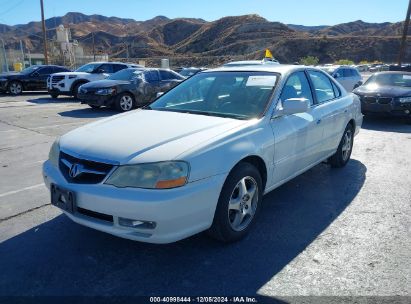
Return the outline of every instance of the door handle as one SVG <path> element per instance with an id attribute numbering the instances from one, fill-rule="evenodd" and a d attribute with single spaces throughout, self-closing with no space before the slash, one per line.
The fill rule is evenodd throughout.
<path id="1" fill-rule="evenodd" d="M 317 125 L 321 123 L 321 119 L 318 119 L 316 122 Z"/>

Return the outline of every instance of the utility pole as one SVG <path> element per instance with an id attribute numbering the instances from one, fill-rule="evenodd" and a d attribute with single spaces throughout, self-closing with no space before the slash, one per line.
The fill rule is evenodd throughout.
<path id="1" fill-rule="evenodd" d="M 398 60 L 398 64 L 400 67 L 405 56 L 406 47 L 407 41 L 408 27 L 409 29 L 411 10 L 411 0 L 409 0 L 408 8 L 406 18 L 404 24 L 403 34 L 402 37 L 401 42 L 399 55 Z"/>
<path id="2" fill-rule="evenodd" d="M 92 45 L 93 57 L 93 61 L 96 61 L 95 46 L 94 32 L 92 32 Z"/>
<path id="3" fill-rule="evenodd" d="M 4 64 L 3 68 L 4 68 L 6 72 L 9 72 L 9 70 L 7 56 L 5 48 L 4 40 L 2 39 L 1 38 L 2 45 L 2 49 Z"/>
<path id="4" fill-rule="evenodd" d="M 44 51 L 45 64 L 48 65 L 49 61 L 48 60 L 47 41 L 46 29 L 44 15 L 44 11 L 43 0 L 40 0 L 41 10 L 42 28 L 43 33 Z"/>
<path id="5" fill-rule="evenodd" d="M 22 40 L 20 40 L 20 47 L 22 58 L 22 66 L 24 70 L 25 67 L 25 58 L 23 46 Z"/>

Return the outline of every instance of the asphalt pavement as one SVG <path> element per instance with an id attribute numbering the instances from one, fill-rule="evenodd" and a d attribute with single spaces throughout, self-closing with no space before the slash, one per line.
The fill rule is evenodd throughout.
<path id="1" fill-rule="evenodd" d="M 89 122 L 117 114 L 109 109 L 94 110 L 69 98 L 52 99 L 42 93 L 29 93 L 16 97 L 0 95 L 0 296 L 109 295 L 133 296 L 140 295 L 238 295 L 259 296 L 263 299 L 292 299 L 296 296 L 365 297 L 409 302 L 411 294 L 411 126 L 400 119 L 366 117 L 363 128 L 355 140 L 352 159 L 344 169 L 332 169 L 326 164 L 319 165 L 265 196 L 263 209 L 253 230 L 245 239 L 234 244 L 224 245 L 208 238 L 204 233 L 170 245 L 153 245 L 125 240 L 75 224 L 49 203 L 49 194 L 42 181 L 41 167 L 56 136 Z"/>

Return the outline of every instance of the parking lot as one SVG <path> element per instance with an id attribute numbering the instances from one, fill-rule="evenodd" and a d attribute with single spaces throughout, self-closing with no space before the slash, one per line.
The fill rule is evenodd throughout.
<path id="1" fill-rule="evenodd" d="M 17 97 L 1 95 L 0 103 L 0 295 L 124 295 L 157 295 L 160 290 L 165 295 L 243 295 L 281 298 L 292 296 L 411 296 L 411 173 L 411 125 L 398 119 L 382 118 L 365 118 L 363 128 L 355 141 L 352 159 L 344 169 L 331 169 L 327 164 L 321 164 L 265 196 L 263 209 L 253 231 L 243 240 L 234 244 L 224 245 L 208 238 L 203 234 L 169 245 L 151 245 L 121 239 L 77 225 L 49 204 L 49 194 L 42 181 L 41 167 L 56 136 L 92 121 L 118 114 L 110 109 L 94 110 L 70 98 L 52 99 L 42 93 L 27 93 Z M 138 136 L 149 136 L 149 130 L 130 130 Z"/>

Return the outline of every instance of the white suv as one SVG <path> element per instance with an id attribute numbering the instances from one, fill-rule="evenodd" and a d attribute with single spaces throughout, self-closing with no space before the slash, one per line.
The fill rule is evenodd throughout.
<path id="1" fill-rule="evenodd" d="M 356 68 L 348 66 L 325 66 L 323 67 L 318 67 L 321 69 L 325 71 L 333 77 L 345 88 L 347 92 L 351 92 L 362 84 L 362 77 L 358 70 Z"/>
<path id="2" fill-rule="evenodd" d="M 132 68 L 143 67 L 139 65 L 116 62 L 93 62 L 82 66 L 73 72 L 63 72 L 52 74 L 47 80 L 47 85 L 48 91 L 52 98 L 56 98 L 60 95 L 67 95 L 77 98 L 78 89 L 81 85 L 92 81 L 101 80 L 116 72 L 126 68 Z"/>

